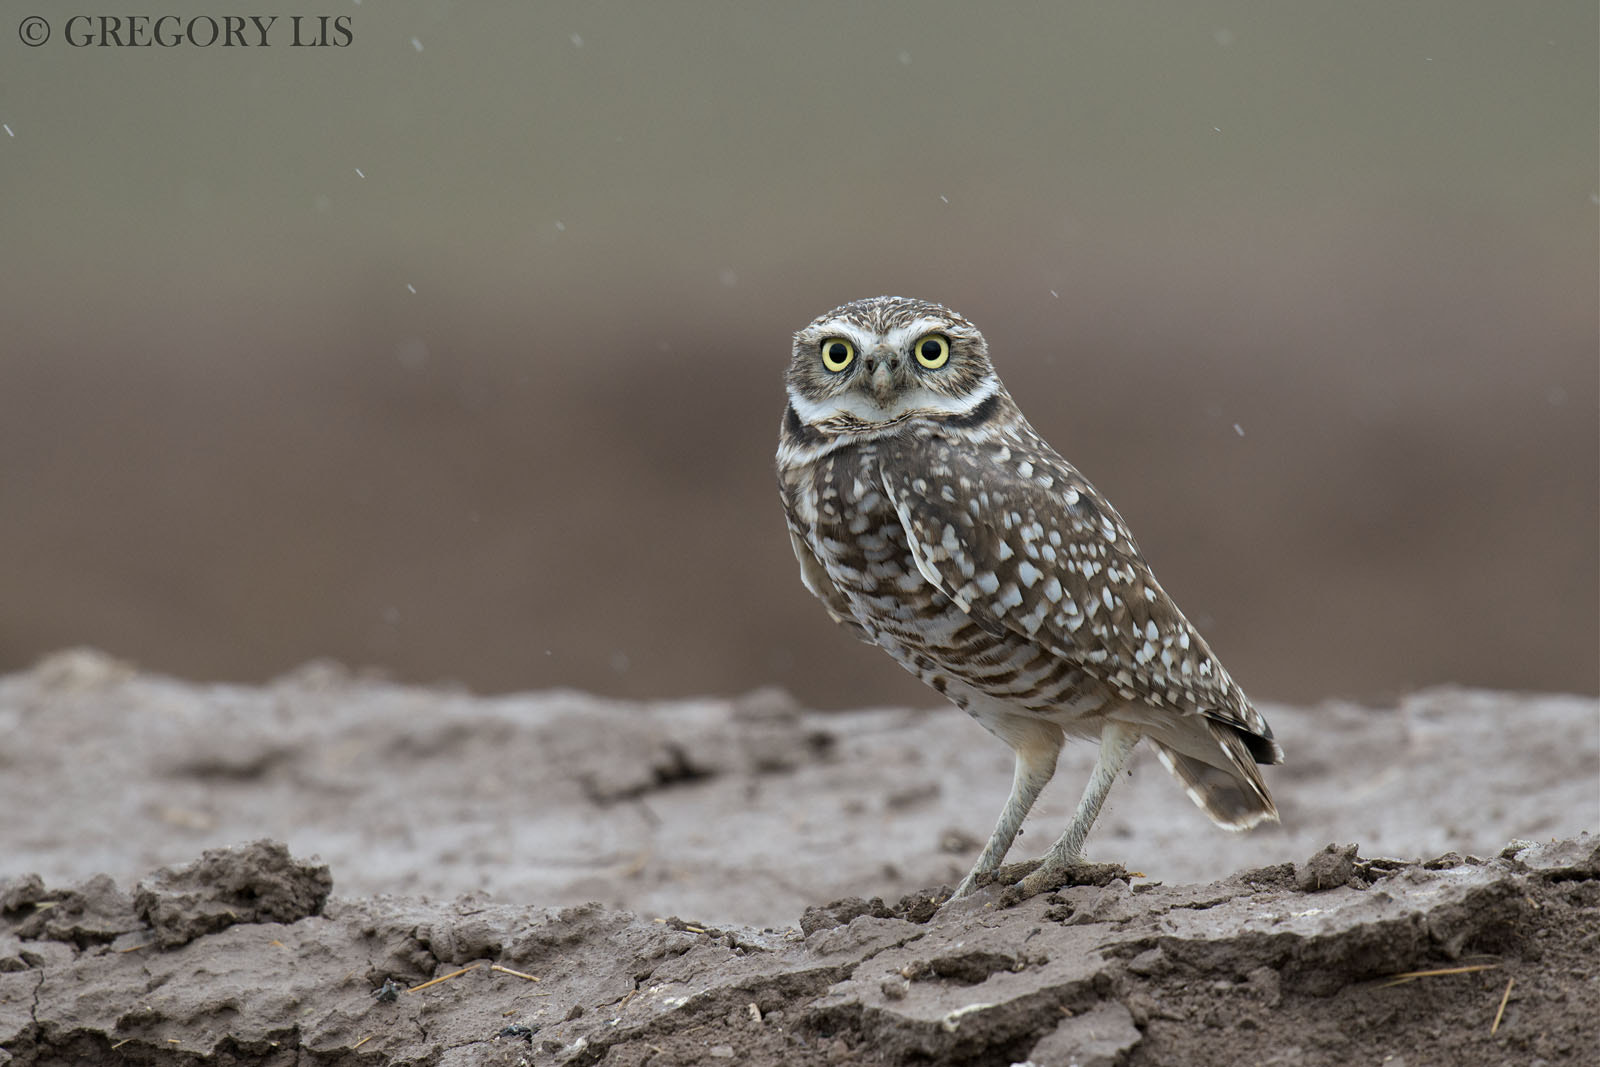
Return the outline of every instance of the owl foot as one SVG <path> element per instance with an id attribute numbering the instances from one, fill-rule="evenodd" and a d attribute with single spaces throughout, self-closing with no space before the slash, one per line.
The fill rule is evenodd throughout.
<path id="1" fill-rule="evenodd" d="M 1104 886 L 1119 878 L 1126 880 L 1132 876 L 1122 864 L 1089 862 L 1081 859 L 1055 865 L 1046 865 L 1040 860 L 1030 860 L 1006 865 L 995 870 L 970 872 L 944 904 L 945 907 L 990 885 L 998 885 L 1003 888 L 994 902 L 997 907 L 1010 908 L 1034 896 L 1072 886 Z"/>
<path id="2" fill-rule="evenodd" d="M 985 887 L 996 884 L 1008 886 L 1034 871 L 1042 861 L 1035 859 L 989 868 L 975 867 L 959 884 L 949 899 L 953 901 L 968 896 Z"/>
<path id="3" fill-rule="evenodd" d="M 998 907 L 1009 908 L 1034 896 L 1072 886 L 1105 886 L 1117 879 L 1126 880 L 1131 876 L 1123 865 L 1115 863 L 1094 863 L 1079 859 L 1062 864 L 1042 865 L 1004 890 L 998 901 Z"/>

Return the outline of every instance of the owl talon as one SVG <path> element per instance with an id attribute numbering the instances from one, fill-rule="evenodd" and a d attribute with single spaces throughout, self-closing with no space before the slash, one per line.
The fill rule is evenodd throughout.
<path id="1" fill-rule="evenodd" d="M 967 875 L 948 899 L 954 901 L 971 895 L 992 885 L 999 886 L 1008 891 L 1018 882 L 1038 869 L 1041 863 L 1037 858 L 990 868 L 976 868 Z"/>
<path id="2" fill-rule="evenodd" d="M 1081 858 L 1061 865 L 1043 865 L 1005 890 L 1001 895 L 997 907 L 1008 908 L 1040 894 L 1074 886 L 1105 886 L 1120 878 L 1125 881 L 1131 876 L 1121 864 L 1088 862 Z"/>

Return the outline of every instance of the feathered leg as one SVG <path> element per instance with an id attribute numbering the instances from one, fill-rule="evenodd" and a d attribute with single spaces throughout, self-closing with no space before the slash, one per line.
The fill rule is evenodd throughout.
<path id="1" fill-rule="evenodd" d="M 1015 755 L 1013 787 L 993 833 L 973 868 L 956 889 L 952 899 L 964 896 L 973 891 L 979 876 L 997 868 L 1013 843 L 1025 818 L 1042 790 L 1052 777 L 1064 739 L 1060 728 L 1044 721 L 1019 718 L 990 727 L 1013 748 Z"/>
<path id="2" fill-rule="evenodd" d="M 1098 759 L 1070 825 L 1043 859 L 1039 867 L 1018 884 L 1024 896 L 1037 894 L 1066 868 L 1081 861 L 1083 843 L 1112 785 L 1125 766 L 1142 734 L 1134 727 L 1112 720 L 1102 728 Z"/>

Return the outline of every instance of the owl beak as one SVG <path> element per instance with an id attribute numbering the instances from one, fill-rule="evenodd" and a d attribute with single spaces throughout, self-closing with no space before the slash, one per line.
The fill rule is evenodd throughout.
<path id="1" fill-rule="evenodd" d="M 886 347 L 877 347 L 865 356 L 864 362 L 867 373 L 867 389 L 881 407 L 887 407 L 896 392 L 898 374 L 901 360 L 900 355 Z"/>

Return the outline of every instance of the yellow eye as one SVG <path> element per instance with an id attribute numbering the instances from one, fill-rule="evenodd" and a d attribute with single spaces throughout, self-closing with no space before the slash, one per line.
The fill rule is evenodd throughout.
<path id="1" fill-rule="evenodd" d="M 930 370 L 942 367 L 949 361 L 950 347 L 947 338 L 937 334 L 929 334 L 918 340 L 915 346 L 916 357 L 921 366 Z"/>
<path id="2" fill-rule="evenodd" d="M 854 359 L 855 351 L 851 342 L 842 338 L 828 338 L 821 343 L 820 350 L 824 366 L 831 372 L 838 373 L 844 371 Z"/>

